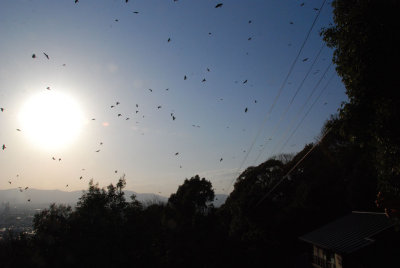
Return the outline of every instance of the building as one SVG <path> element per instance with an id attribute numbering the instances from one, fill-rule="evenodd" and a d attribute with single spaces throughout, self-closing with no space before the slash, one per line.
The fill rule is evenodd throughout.
<path id="1" fill-rule="evenodd" d="M 310 245 L 311 265 L 316 268 L 346 268 L 350 267 L 354 268 L 375 267 L 400 267 L 400 240 L 399 231 L 395 231 L 395 225 L 384 213 L 364 212 L 353 211 L 352 213 L 336 220 L 322 227 L 304 235 L 298 238 Z M 395 262 L 397 265 L 393 266 Z"/>

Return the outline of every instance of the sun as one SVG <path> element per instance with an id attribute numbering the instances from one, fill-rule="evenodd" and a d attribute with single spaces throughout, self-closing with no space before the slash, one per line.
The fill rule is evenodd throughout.
<path id="1" fill-rule="evenodd" d="M 25 135 L 33 144 L 45 149 L 53 149 L 68 146 L 77 138 L 83 126 L 84 120 L 81 110 L 77 102 L 69 96 L 63 93 L 51 91 L 46 91 L 37 94 L 28 99 L 21 108 L 19 115 L 20 126 Z"/>

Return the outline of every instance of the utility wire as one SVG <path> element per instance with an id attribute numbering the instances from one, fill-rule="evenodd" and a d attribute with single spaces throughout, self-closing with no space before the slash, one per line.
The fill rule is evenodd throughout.
<path id="1" fill-rule="evenodd" d="M 321 142 L 324 138 L 330 131 L 332 129 L 328 129 L 324 135 L 321 138 L 318 143 L 314 144 L 314 146 L 297 162 L 287 173 L 287 174 L 282 177 L 267 193 L 259 200 L 255 206 L 257 206 L 261 204 L 265 199 L 266 198 L 282 183 L 284 179 L 288 178 L 292 171 L 309 155 Z"/>
<path id="2" fill-rule="evenodd" d="M 296 132 L 303 122 L 304 120 L 307 116 L 313 107 L 322 95 L 322 94 L 326 89 L 332 80 L 334 76 L 335 73 L 333 72 L 329 80 L 325 86 L 321 91 L 320 93 L 312 104 L 307 111 L 305 115 L 304 115 L 302 119 L 293 131 L 289 137 L 286 141 L 282 146 L 280 150 L 280 151 L 284 151 L 283 150 L 289 141 Z"/>
<path id="3" fill-rule="evenodd" d="M 288 79 L 291 74 L 298 59 L 305 45 L 308 40 L 312 30 L 313 29 L 318 18 L 326 2 L 326 0 L 324 0 L 320 7 L 308 32 L 300 48 L 296 57 L 292 63 L 288 73 L 278 91 L 278 93 L 275 98 L 268 112 L 258 130 L 256 135 L 251 144 L 250 148 L 248 149 L 244 158 L 236 173 L 239 174 L 239 173 L 247 159 L 254 146 L 254 145 L 264 128 L 282 92 L 284 87 L 286 84 Z M 230 185 L 227 189 L 227 191 L 229 191 L 233 184 L 235 180 L 235 178 L 234 177 Z"/>
<path id="4" fill-rule="evenodd" d="M 281 136 L 282 137 L 276 144 L 273 150 L 271 155 L 273 155 L 276 153 L 278 146 L 278 144 L 281 144 L 289 132 L 292 128 L 299 117 L 302 113 L 304 109 L 311 99 L 317 89 L 328 71 L 332 65 L 332 63 L 330 63 L 320 78 L 317 83 L 313 88 L 306 100 L 297 112 L 290 122 L 288 126 Z"/>
<path id="5" fill-rule="evenodd" d="M 274 139 L 275 136 L 281 122 L 286 115 L 294 101 L 294 100 L 302 87 L 303 87 L 305 81 L 308 77 L 312 70 L 315 64 L 319 58 L 322 51 L 325 46 L 325 44 L 323 43 L 316 57 L 311 65 L 308 70 L 302 81 L 297 88 L 295 94 L 294 94 L 285 110 L 281 115 L 277 123 L 276 123 L 272 132 L 271 138 Z M 267 140 L 264 144 L 257 157 L 254 161 L 255 164 L 266 148 L 267 144 L 269 140 Z"/>

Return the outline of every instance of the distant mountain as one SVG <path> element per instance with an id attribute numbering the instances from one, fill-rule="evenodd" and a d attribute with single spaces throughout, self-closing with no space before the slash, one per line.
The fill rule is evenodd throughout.
<path id="1" fill-rule="evenodd" d="M 8 202 L 11 204 L 38 204 L 46 206 L 52 203 L 63 204 L 67 204 L 73 206 L 75 206 L 79 199 L 82 195 L 84 191 L 75 191 L 69 192 L 57 190 L 50 190 L 28 189 L 22 192 L 18 191 L 20 190 L 16 188 L 14 189 L 0 190 L 0 203 L 4 203 Z M 127 201 L 130 201 L 130 196 L 135 193 L 136 199 L 145 205 L 147 204 L 156 203 L 162 202 L 163 203 L 167 202 L 168 198 L 163 196 L 158 195 L 151 193 L 138 193 L 131 191 L 125 191 L 125 196 Z M 228 195 L 217 194 L 214 202 L 214 206 L 217 207 L 221 206 L 225 201 Z M 27 202 L 29 198 L 31 201 Z"/>

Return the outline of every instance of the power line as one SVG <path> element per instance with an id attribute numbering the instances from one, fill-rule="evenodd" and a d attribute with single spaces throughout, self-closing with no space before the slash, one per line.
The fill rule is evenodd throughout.
<path id="1" fill-rule="evenodd" d="M 278 121 L 275 125 L 271 135 L 272 139 L 274 138 L 277 130 L 278 130 L 279 126 L 283 119 L 286 115 L 294 101 L 297 95 L 304 84 L 305 80 L 307 79 L 319 57 L 322 51 L 325 46 L 324 42 L 316 56 L 316 57 L 311 65 L 308 70 L 302 81 L 297 88 L 295 94 L 294 94 L 285 110 L 281 115 Z M 264 144 L 263 148 L 258 155 L 254 161 L 255 164 L 259 158 L 264 151 L 267 145 L 268 141 L 268 139 Z"/>
<path id="2" fill-rule="evenodd" d="M 298 59 L 305 45 L 308 40 L 312 30 L 314 28 L 316 21 L 317 21 L 326 2 L 326 0 L 324 0 L 320 7 L 308 32 L 307 33 L 305 38 L 299 50 L 297 55 L 292 63 L 288 73 L 278 91 L 278 93 L 275 98 L 268 112 L 259 128 L 255 137 L 252 142 L 250 147 L 246 152 L 246 154 L 243 160 L 236 173 L 239 174 L 239 173 L 247 159 L 254 146 L 254 145 L 264 128 L 272 112 L 282 92 L 284 87 L 286 84 L 288 79 L 291 74 Z M 228 192 L 230 188 L 231 188 L 235 180 L 235 178 L 234 177 L 230 185 L 227 189 Z"/>
<path id="3" fill-rule="evenodd" d="M 321 91 L 320 93 L 312 104 L 309 108 L 306 113 L 303 117 L 302 119 L 293 131 L 289 137 L 283 145 L 280 151 L 283 151 L 288 142 L 301 125 L 313 107 L 322 95 L 322 94 L 326 89 L 332 80 L 334 76 L 335 72 L 334 74 L 333 72 L 329 80 L 325 86 Z"/>
<path id="4" fill-rule="evenodd" d="M 278 146 L 278 144 L 281 144 L 287 135 L 294 125 L 296 121 L 302 113 L 304 109 L 308 103 L 310 101 L 316 90 L 319 86 L 326 74 L 332 65 L 332 63 L 330 63 L 323 73 L 322 75 L 315 86 L 313 88 L 306 100 L 295 115 L 290 122 L 288 126 L 281 136 L 282 137 L 276 144 L 272 152 L 272 155 L 274 155 L 277 150 Z"/>
<path id="5" fill-rule="evenodd" d="M 315 149 L 317 145 L 319 145 L 325 136 L 329 133 L 331 129 L 327 129 L 329 130 L 323 135 L 318 143 L 314 144 L 314 146 L 297 162 L 287 173 L 287 174 L 282 177 L 267 193 L 259 200 L 255 206 L 257 206 L 262 203 L 261 202 L 265 200 L 265 198 L 269 196 L 283 181 L 284 179 L 288 178 L 288 177 L 291 173 L 307 156 Z"/>

